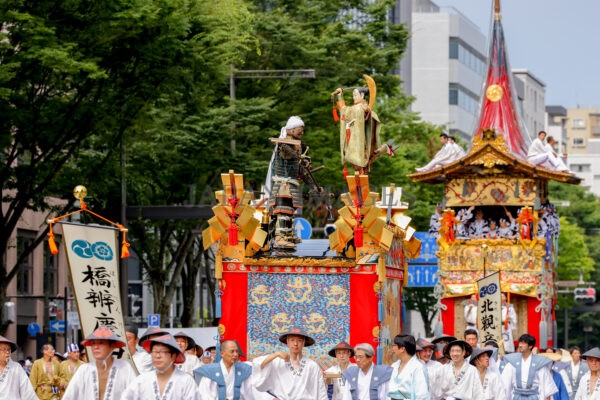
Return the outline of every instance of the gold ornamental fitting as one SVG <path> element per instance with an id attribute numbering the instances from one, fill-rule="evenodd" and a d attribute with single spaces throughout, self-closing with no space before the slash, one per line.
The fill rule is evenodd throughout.
<path id="1" fill-rule="evenodd" d="M 500 100 L 503 96 L 503 91 L 502 87 L 496 84 L 491 84 L 486 90 L 486 95 L 487 99 L 493 102 L 496 102 Z"/>
<path id="2" fill-rule="evenodd" d="M 73 191 L 73 194 L 75 198 L 81 201 L 84 200 L 87 195 L 87 191 L 86 187 L 82 185 L 79 185 L 75 187 Z"/>
<path id="3" fill-rule="evenodd" d="M 223 336 L 225 334 L 226 330 L 225 326 L 223 324 L 219 324 L 218 327 L 218 331 L 220 336 Z"/>

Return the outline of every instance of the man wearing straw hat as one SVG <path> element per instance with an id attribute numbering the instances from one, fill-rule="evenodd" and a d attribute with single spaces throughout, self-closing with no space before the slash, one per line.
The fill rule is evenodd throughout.
<path id="1" fill-rule="evenodd" d="M 587 362 L 589 369 L 580 380 L 578 389 L 574 398 L 576 400 L 596 400 L 600 399 L 600 350 L 597 346 L 585 352 L 581 357 Z"/>
<path id="2" fill-rule="evenodd" d="M 68 359 L 64 361 L 60 364 L 59 373 L 63 386 L 66 388 L 76 371 L 84 362 L 79 359 L 80 355 L 79 346 L 75 343 L 73 343 L 68 346 Z"/>
<path id="3" fill-rule="evenodd" d="M 326 388 L 321 370 L 317 363 L 302 354 L 304 348 L 312 345 L 316 342 L 300 327 L 293 327 L 279 337 L 279 341 L 288 347 L 290 353 L 278 351 L 267 356 L 259 357 L 253 361 L 256 373 L 252 378 L 257 391 L 268 392 L 280 400 L 328 400 Z"/>
<path id="4" fill-rule="evenodd" d="M 351 365 L 354 365 L 349 361 L 354 355 L 354 349 L 347 342 L 341 342 L 329 351 L 329 356 L 335 358 L 335 365 L 334 365 L 325 371 L 326 377 L 329 375 L 339 375 L 339 377 L 331 378 L 327 379 L 332 383 L 328 384 L 328 389 L 331 393 L 331 400 L 342 400 L 342 389 L 346 383 L 341 374 Z"/>
<path id="5" fill-rule="evenodd" d="M 446 400 L 481 400 L 483 397 L 483 388 L 478 371 L 475 367 L 466 362 L 465 358 L 471 355 L 472 349 L 468 343 L 462 340 L 455 340 L 444 347 L 444 355 L 452 361 L 443 366 L 440 375 L 439 383 L 441 386 L 442 398 Z"/>
<path id="6" fill-rule="evenodd" d="M 483 395 L 482 400 L 506 400 L 506 394 L 500 374 L 489 368 L 491 359 L 494 352 L 493 348 L 475 348 L 470 357 L 470 364 L 476 367 L 479 373 L 481 382 L 483 387 Z"/>
<path id="7" fill-rule="evenodd" d="M 11 360 L 11 353 L 17 350 L 17 345 L 0 335 L 0 398 L 4 399 L 19 400 L 39 400 L 36 395 L 26 373 L 20 364 Z"/>
<path id="8" fill-rule="evenodd" d="M 548 351 L 539 355 L 549 358 L 552 362 L 551 366 L 550 373 L 556 386 L 558 390 L 552 397 L 553 400 L 569 400 L 568 390 L 563 380 L 562 376 L 560 372 L 566 365 L 560 362 L 563 356 L 559 353 L 550 351 Z"/>
<path id="9" fill-rule="evenodd" d="M 182 331 L 173 335 L 181 350 L 184 354 L 185 358 L 185 362 L 177 365 L 179 366 L 176 367 L 191 376 L 193 376 L 194 369 L 198 367 L 200 363 L 199 358 L 195 355 L 186 353 L 186 351 L 191 350 L 196 348 L 195 342 L 193 338 Z"/>
<path id="10" fill-rule="evenodd" d="M 240 349 L 237 342 L 233 340 L 226 340 L 221 343 L 220 348 L 221 360 L 217 363 L 208 364 L 195 369 L 194 373 L 196 380 L 200 382 L 198 387 L 200 398 L 204 400 L 254 400 L 253 389 L 251 384 L 252 366 L 239 361 Z"/>
<path id="11" fill-rule="evenodd" d="M 427 369 L 429 384 L 430 382 L 430 394 L 432 400 L 436 400 L 441 398 L 441 395 L 439 385 L 436 385 L 443 364 L 435 360 L 435 354 L 437 345 L 423 338 L 420 338 L 416 340 L 417 348 L 416 355 L 425 365 Z M 440 351 L 440 356 L 443 351 L 443 345 Z M 446 358 L 442 356 L 442 358 Z"/>
<path id="12" fill-rule="evenodd" d="M 112 356 L 113 350 L 126 346 L 125 341 L 119 337 L 107 326 L 101 325 L 86 337 L 82 344 L 91 348 L 94 361 L 80 366 L 70 382 L 62 400 L 119 400 L 126 387 L 136 376 L 134 370 L 127 361 L 116 359 Z"/>
<path id="13" fill-rule="evenodd" d="M 201 400 L 196 385 L 192 377 L 174 366 L 185 362 L 185 356 L 179 345 L 175 340 L 172 335 L 167 334 L 144 341 L 143 346 L 146 351 L 151 355 L 154 368 L 154 371 L 141 374 L 129 384 L 120 399 L 123 400 L 147 400 L 151 399 L 170 400 L 178 400 L 182 399 L 191 400 Z"/>
<path id="14" fill-rule="evenodd" d="M 532 351 L 536 344 L 536 340 L 531 334 L 524 334 L 519 338 L 518 353 L 506 354 L 503 358 L 505 366 L 502 372 L 502 377 L 507 393 L 508 399 L 519 400 L 549 400 L 558 390 L 550 374 L 550 369 L 552 361 L 548 358 L 533 354 Z"/>

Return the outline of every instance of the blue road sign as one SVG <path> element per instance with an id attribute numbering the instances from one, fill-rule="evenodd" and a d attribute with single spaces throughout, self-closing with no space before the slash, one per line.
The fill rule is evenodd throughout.
<path id="1" fill-rule="evenodd" d="M 148 325 L 149 327 L 153 326 L 158 327 L 160 326 L 160 314 L 149 314 L 148 317 Z"/>
<path id="2" fill-rule="evenodd" d="M 306 219 L 302 218 L 295 218 L 294 221 L 294 227 L 295 235 L 301 239 L 306 240 L 310 238 L 312 234 L 312 228 L 310 224 Z"/>
<path id="3" fill-rule="evenodd" d="M 437 264 L 437 258 L 436 253 L 439 249 L 437 242 L 436 243 L 437 238 L 431 234 L 427 232 L 416 232 L 414 235 L 417 239 L 421 241 L 421 249 L 420 254 L 418 258 L 414 260 L 410 260 L 409 264 Z"/>
<path id="4" fill-rule="evenodd" d="M 63 320 L 53 320 L 51 321 L 50 322 L 50 327 L 49 331 L 52 332 L 64 332 L 65 330 L 65 321 Z"/>
<path id="5" fill-rule="evenodd" d="M 40 326 L 36 323 L 30 323 L 27 328 L 29 335 L 34 336 L 35 336 L 41 332 L 41 330 Z"/>
<path id="6" fill-rule="evenodd" d="M 434 287 L 438 279 L 435 275 L 438 270 L 438 265 L 414 265 L 408 264 L 408 282 L 407 287 Z"/>

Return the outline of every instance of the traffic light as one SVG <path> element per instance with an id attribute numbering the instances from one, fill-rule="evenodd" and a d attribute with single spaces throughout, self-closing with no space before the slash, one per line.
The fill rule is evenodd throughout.
<path id="1" fill-rule="evenodd" d="M 595 303 L 596 299 L 596 289 L 592 288 L 577 288 L 575 289 L 574 290 L 574 298 L 575 302 L 586 303 Z"/>

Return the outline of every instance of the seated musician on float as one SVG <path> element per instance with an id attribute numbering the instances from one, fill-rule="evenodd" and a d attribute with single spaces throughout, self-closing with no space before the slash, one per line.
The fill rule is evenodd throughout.
<path id="1" fill-rule="evenodd" d="M 534 165 L 551 170 L 568 173 L 571 173 L 568 168 L 553 149 L 551 144 L 554 144 L 554 139 L 549 136 L 547 143 L 545 140 L 546 136 L 546 132 L 540 131 L 537 138 L 532 142 L 527 155 L 527 161 Z M 566 157 L 566 154 L 562 155 Z"/>
<path id="2" fill-rule="evenodd" d="M 440 136 L 440 141 L 443 146 L 436 154 L 434 158 L 426 165 L 422 167 L 416 169 L 417 172 L 423 172 L 441 167 L 442 166 L 447 165 L 462 158 L 466 154 L 464 150 L 457 144 L 446 134 L 442 133 Z"/>

